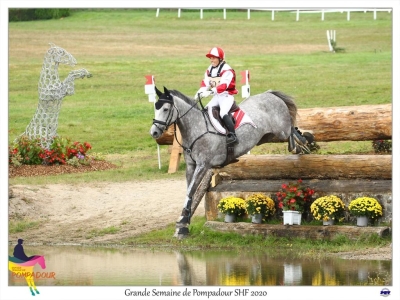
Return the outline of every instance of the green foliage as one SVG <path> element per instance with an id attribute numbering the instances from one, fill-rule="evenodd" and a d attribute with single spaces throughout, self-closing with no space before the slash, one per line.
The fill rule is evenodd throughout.
<path id="1" fill-rule="evenodd" d="M 58 19 L 70 16 L 70 9 L 27 9 L 19 8 L 17 9 L 9 9 L 9 22 L 28 21 L 39 20 Z"/>
<path id="2" fill-rule="evenodd" d="M 334 195 L 330 195 L 328 196 L 324 196 L 317 199 L 312 203 L 310 208 L 312 214 L 316 220 L 324 220 L 326 221 L 330 219 L 334 219 L 338 221 L 342 221 L 344 217 L 345 205 L 342 200 L 338 197 Z"/>
<path id="3" fill-rule="evenodd" d="M 375 152 L 375 153 L 380 154 L 385 153 L 391 154 L 392 152 L 392 141 L 390 140 L 374 140 L 373 142 L 372 140 L 372 145 Z"/>
<path id="4" fill-rule="evenodd" d="M 31 228 L 36 228 L 39 224 L 40 223 L 36 221 L 22 220 L 18 221 L 14 221 L 10 220 L 8 224 L 9 224 L 9 232 L 10 234 L 23 232 Z"/>
<path id="5" fill-rule="evenodd" d="M 359 197 L 359 198 L 352 200 L 349 204 L 348 208 L 351 215 L 356 216 L 366 216 L 370 219 L 375 219 L 382 216 L 383 214 L 382 210 L 382 206 L 380 204 L 375 198 L 367 197 Z"/>
<path id="6" fill-rule="evenodd" d="M 263 194 L 260 193 L 256 193 L 251 195 L 245 199 L 246 203 L 246 209 L 248 214 L 251 215 L 255 214 L 259 214 L 259 213 L 266 217 L 268 217 L 274 215 L 276 210 L 275 209 L 275 202 L 269 197 Z"/>
<path id="7" fill-rule="evenodd" d="M 307 211 L 311 203 L 311 199 L 315 191 L 312 188 L 303 186 L 301 178 L 295 182 L 290 182 L 287 184 L 282 184 L 281 189 L 276 194 L 278 201 L 278 207 L 283 210 L 289 210 L 302 212 Z"/>
<path id="8" fill-rule="evenodd" d="M 381 238 L 376 234 L 364 234 L 356 241 L 351 240 L 346 236 L 342 234 L 338 234 L 330 240 L 320 239 L 315 240 L 302 238 L 278 237 L 270 235 L 265 237 L 261 235 L 241 235 L 237 233 L 229 232 L 218 232 L 204 226 L 206 217 L 193 217 L 190 226 L 190 235 L 181 241 L 171 236 L 175 229 L 175 224 L 170 224 L 165 228 L 149 232 L 141 235 L 126 239 L 121 243 L 136 246 L 142 246 L 165 249 L 169 247 L 183 249 L 235 249 L 239 251 L 259 251 L 268 252 L 270 256 L 279 255 L 283 255 L 287 252 L 298 257 L 310 255 L 314 258 L 318 255 L 325 255 L 328 253 L 337 252 L 370 247 L 387 245 L 391 243 L 391 237 Z M 295 254 L 292 249 L 296 249 Z"/>
<path id="9" fill-rule="evenodd" d="M 22 164 L 35 165 L 43 164 L 47 165 L 60 164 L 64 164 L 71 159 L 77 159 L 79 163 L 84 164 L 88 162 L 89 157 L 87 155 L 87 151 L 91 150 L 91 145 L 87 142 L 82 143 L 78 142 L 72 142 L 69 138 L 55 137 L 52 142 L 49 149 L 43 148 L 40 143 L 40 139 L 29 139 L 29 137 L 22 135 L 16 139 L 13 146 L 9 148 L 9 163 L 18 166 Z"/>
<path id="10" fill-rule="evenodd" d="M 233 214 L 237 216 L 240 216 L 245 214 L 246 210 L 246 201 L 243 199 L 238 197 L 230 196 L 221 199 L 218 204 L 217 207 L 220 212 L 226 214 Z"/>

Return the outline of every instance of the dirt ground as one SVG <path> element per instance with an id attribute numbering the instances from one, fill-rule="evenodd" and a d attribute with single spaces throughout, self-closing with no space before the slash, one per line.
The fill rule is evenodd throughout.
<path id="1" fill-rule="evenodd" d="M 41 186 L 21 185 L 11 185 L 9 189 L 9 220 L 14 223 L 23 220 L 37 222 L 35 226 L 20 233 L 9 234 L 9 242 L 13 245 L 18 238 L 23 238 L 26 244 L 51 244 L 84 244 L 88 245 L 97 243 L 106 244 L 116 244 L 123 239 L 164 227 L 176 221 L 183 206 L 186 184 L 184 180 L 170 179 L 138 182 L 74 184 L 50 184 Z M 355 252 L 334 254 L 347 259 L 382 259 L 389 260 L 392 256 L 392 248 L 388 247 L 361 249 Z M 202 201 L 194 215 L 204 215 L 204 205 Z"/>

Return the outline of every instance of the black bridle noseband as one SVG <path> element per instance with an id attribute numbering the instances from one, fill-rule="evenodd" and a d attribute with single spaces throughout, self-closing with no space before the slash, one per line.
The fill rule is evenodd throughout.
<path id="1" fill-rule="evenodd" d="M 172 99 L 160 99 L 155 103 L 155 107 L 158 111 L 165 103 L 171 104 L 171 106 L 177 110 L 178 115 L 177 119 L 173 122 L 172 121 L 171 123 L 173 110 L 171 108 L 169 111 L 166 121 L 162 121 L 155 119 L 153 119 L 153 125 L 157 127 L 160 131 L 164 132 L 172 123 L 176 123 L 179 117 L 179 112 L 177 108 L 176 108 Z M 163 125 L 165 126 L 164 130 L 161 129 L 157 124 Z M 170 95 L 168 98 L 172 98 Z"/>

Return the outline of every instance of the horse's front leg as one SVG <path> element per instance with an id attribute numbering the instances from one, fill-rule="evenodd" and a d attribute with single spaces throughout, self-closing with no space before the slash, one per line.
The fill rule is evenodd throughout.
<path id="1" fill-rule="evenodd" d="M 192 216 L 192 212 L 191 208 L 192 206 L 193 197 L 205 174 L 208 169 L 204 164 L 202 165 L 196 165 L 196 166 L 192 175 L 190 174 L 192 173 L 190 167 L 188 167 L 187 172 L 187 179 L 191 178 L 190 182 L 187 188 L 187 193 L 183 209 L 181 215 L 178 220 L 176 224 L 176 231 L 174 236 L 181 238 L 187 236 L 189 232 L 188 225 L 190 224 L 190 220 Z"/>

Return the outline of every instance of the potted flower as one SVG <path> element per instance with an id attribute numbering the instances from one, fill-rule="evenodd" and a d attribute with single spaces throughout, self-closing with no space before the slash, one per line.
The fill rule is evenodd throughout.
<path id="1" fill-rule="evenodd" d="M 301 225 L 301 215 L 305 209 L 305 208 L 311 201 L 312 195 L 314 194 L 314 190 L 309 187 L 303 186 L 303 182 L 300 178 L 297 182 L 291 182 L 288 184 L 282 184 L 280 191 L 276 193 L 278 201 L 278 206 L 283 212 L 284 221 L 284 225 L 287 224 L 291 225 L 296 224 Z"/>
<path id="2" fill-rule="evenodd" d="M 355 199 L 350 202 L 348 207 L 350 214 L 357 217 L 357 226 L 368 226 L 368 220 L 372 220 L 374 221 L 379 217 L 383 216 L 382 207 L 380 204 L 375 198 L 367 197 L 360 197 Z"/>
<path id="3" fill-rule="evenodd" d="M 246 211 L 246 203 L 244 199 L 238 197 L 230 196 L 221 199 L 217 207 L 220 212 L 225 214 L 225 222 L 234 222 L 237 216 L 245 215 Z"/>
<path id="4" fill-rule="evenodd" d="M 335 220 L 342 221 L 344 217 L 345 205 L 342 200 L 338 197 L 334 195 L 330 195 L 328 196 L 324 196 L 317 199 L 312 203 L 310 208 L 312 214 L 316 220 L 322 220 L 324 225 L 332 225 Z"/>
<path id="5" fill-rule="evenodd" d="M 246 210 L 249 215 L 252 215 L 252 222 L 255 223 L 262 223 L 262 218 L 272 216 L 275 212 L 275 204 L 273 200 L 269 197 L 261 193 L 255 193 L 246 198 Z"/>

